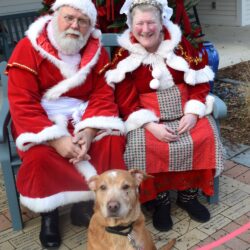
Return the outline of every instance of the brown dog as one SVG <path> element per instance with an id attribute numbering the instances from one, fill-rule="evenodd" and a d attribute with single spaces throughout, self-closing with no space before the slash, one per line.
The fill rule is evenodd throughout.
<path id="1" fill-rule="evenodd" d="M 142 172 L 137 170 L 126 171 L 122 170 L 110 170 L 100 175 L 92 177 L 89 181 L 89 186 L 91 190 L 95 191 L 96 195 L 94 214 L 91 219 L 88 231 L 88 239 L 87 250 L 156 250 L 150 233 L 145 226 L 145 218 L 141 211 L 139 200 L 139 193 L 138 188 L 142 180 L 149 177 Z M 172 248 L 174 242 L 170 242 L 163 249 L 167 250 Z"/>

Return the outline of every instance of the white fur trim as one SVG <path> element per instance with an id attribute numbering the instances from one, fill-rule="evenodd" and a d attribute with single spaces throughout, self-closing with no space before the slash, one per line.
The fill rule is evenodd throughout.
<path id="1" fill-rule="evenodd" d="M 157 67 L 158 68 L 154 68 L 152 71 L 152 76 L 157 79 L 160 79 L 162 75 L 162 74 L 161 70 Z"/>
<path id="2" fill-rule="evenodd" d="M 99 29 L 93 29 L 92 33 L 91 31 L 91 36 L 96 39 L 101 39 L 102 33 Z"/>
<path id="3" fill-rule="evenodd" d="M 210 81 L 214 79 L 214 74 L 210 67 L 206 65 L 203 69 L 197 70 L 190 69 L 188 62 L 182 57 L 175 54 L 174 51 L 177 46 L 181 40 L 181 32 L 180 28 L 176 25 L 169 21 L 166 25 L 171 37 L 169 40 L 165 40 L 161 43 L 159 47 L 155 53 L 150 53 L 145 50 L 145 48 L 138 43 L 132 43 L 130 40 L 130 29 L 126 30 L 122 35 L 118 37 L 118 42 L 120 46 L 129 51 L 130 55 L 126 58 L 120 61 L 117 65 L 116 69 L 110 70 L 106 73 L 106 80 L 111 87 L 115 83 L 119 83 L 125 78 L 125 74 L 129 72 L 133 72 L 135 70 L 141 65 L 149 65 L 153 68 L 152 73 L 153 78 L 160 80 L 160 86 L 158 86 L 158 89 L 164 89 L 172 87 L 174 85 L 172 76 L 166 66 L 166 64 L 170 67 L 176 70 L 184 72 L 184 78 L 187 84 L 193 85 Z M 156 68 L 160 69 L 161 73 L 156 72 Z M 152 88 L 156 88 L 153 83 Z"/>
<path id="4" fill-rule="evenodd" d="M 211 66 L 206 66 L 202 69 L 198 70 L 189 69 L 189 70 L 185 72 L 184 77 L 184 79 L 188 84 L 193 85 L 201 83 L 205 83 L 213 80 L 214 78 L 214 73 L 210 67 Z"/>
<path id="5" fill-rule="evenodd" d="M 37 39 L 47 22 L 51 21 L 51 16 L 47 15 L 39 18 L 30 26 L 26 34 L 35 50 L 36 50 L 40 53 L 42 57 L 48 60 L 52 63 L 59 69 L 61 73 L 66 79 L 61 81 L 55 86 L 50 89 L 44 94 L 47 99 L 55 99 L 71 89 L 83 84 L 87 76 L 92 68 L 97 62 L 100 55 L 101 49 L 101 43 L 96 53 L 93 57 L 88 64 L 87 64 L 71 77 L 71 72 L 67 69 L 69 69 L 68 64 L 50 54 L 37 44 Z"/>
<path id="6" fill-rule="evenodd" d="M 129 115 L 129 116 L 125 123 L 126 130 L 127 134 L 128 132 L 136 129 L 139 128 L 145 124 L 149 122 L 158 122 L 159 120 L 159 119 L 155 114 L 154 112 L 147 109 L 143 109 L 136 111 Z"/>
<path id="7" fill-rule="evenodd" d="M 207 95 L 206 100 L 206 110 L 205 115 L 208 115 L 212 113 L 213 112 L 213 108 L 215 100 L 215 98 L 211 95 Z"/>
<path id="8" fill-rule="evenodd" d="M 77 163 L 76 162 L 75 166 L 78 171 L 86 180 L 87 181 L 92 177 L 98 174 L 97 173 L 97 172 L 93 165 L 88 161 L 81 161 Z"/>
<path id="9" fill-rule="evenodd" d="M 129 72 L 132 72 L 141 65 L 142 59 L 139 55 L 131 55 L 119 62 L 116 69 L 110 70 L 106 72 L 105 76 L 107 83 L 111 86 L 115 86 L 112 84 L 117 83 L 118 83 L 125 79 L 125 74 Z"/>
<path id="10" fill-rule="evenodd" d="M 75 134 L 79 132 L 81 130 L 87 127 L 101 129 L 112 129 L 121 131 L 121 133 L 125 133 L 125 131 L 124 124 L 120 118 L 116 117 L 97 116 L 89 118 L 88 118 L 76 124 L 74 132 Z"/>
<path id="11" fill-rule="evenodd" d="M 205 116 L 206 106 L 205 104 L 197 100 L 189 100 L 185 105 L 184 110 L 184 114 L 188 114 L 189 113 L 198 115 L 200 118 L 204 116 Z"/>
<path id="12" fill-rule="evenodd" d="M 69 133 L 65 127 L 58 125 L 53 125 L 53 126 L 45 128 L 40 132 L 36 134 L 37 133 L 23 133 L 18 136 L 16 140 L 16 145 L 18 149 L 22 151 L 26 151 L 33 146 L 45 143 L 46 141 L 55 139 L 60 138 L 60 137 L 69 135 Z"/>
<path id="13" fill-rule="evenodd" d="M 186 60 L 185 62 L 185 59 L 181 57 L 176 55 L 173 53 L 169 53 L 167 56 L 166 62 L 169 67 L 170 65 L 170 67 L 175 69 L 179 71 L 187 72 L 189 70 L 189 66 L 187 62 Z"/>
<path id="14" fill-rule="evenodd" d="M 157 79 L 152 79 L 150 82 L 150 88 L 153 89 L 158 89 L 160 85 L 160 81 Z"/>
<path id="15" fill-rule="evenodd" d="M 70 191 L 66 192 L 63 192 L 43 198 L 32 198 L 20 195 L 20 201 L 21 203 L 32 211 L 38 213 L 51 211 L 61 206 L 82 201 L 94 200 L 95 199 L 95 195 L 93 191 Z"/>
<path id="16" fill-rule="evenodd" d="M 90 62 L 84 67 L 78 71 L 75 75 L 70 78 L 64 80 L 60 82 L 56 85 L 50 89 L 45 93 L 44 97 L 50 100 L 51 100 L 55 99 L 59 97 L 63 94 L 67 92 L 71 89 L 81 85 L 84 84 L 85 81 L 89 73 L 92 68 L 96 63 L 98 59 L 100 54 L 101 48 L 99 48 L 97 52 Z"/>
<path id="17" fill-rule="evenodd" d="M 79 10 L 84 14 L 86 14 L 89 18 L 91 22 L 91 26 L 94 27 L 96 24 L 97 15 L 97 11 L 94 4 L 93 4 L 91 0 L 56 0 L 52 6 L 51 9 L 54 11 L 58 10 L 61 7 L 66 5 L 74 8 Z"/>

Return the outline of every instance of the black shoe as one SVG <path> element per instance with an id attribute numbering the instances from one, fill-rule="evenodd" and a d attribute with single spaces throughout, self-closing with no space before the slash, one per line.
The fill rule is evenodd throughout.
<path id="1" fill-rule="evenodd" d="M 46 213 L 41 213 L 41 229 L 39 237 L 41 242 L 42 246 L 46 248 L 57 248 L 59 247 L 61 243 L 61 239 L 59 229 L 59 221 L 58 210 L 54 210 L 54 211 Z"/>
<path id="2" fill-rule="evenodd" d="M 81 226 L 88 227 L 89 225 L 90 220 L 93 214 L 93 211 L 94 201 L 91 200 L 91 201 L 77 203 L 72 206 L 70 215 L 71 217 L 71 223 L 76 226 Z"/>
<path id="3" fill-rule="evenodd" d="M 204 223 L 210 220 L 210 214 L 207 208 L 199 202 L 197 198 L 184 202 L 183 202 L 178 199 L 177 198 L 176 204 L 187 212 L 192 219 L 199 222 Z"/>
<path id="4" fill-rule="evenodd" d="M 173 222 L 170 215 L 171 204 L 170 206 L 169 192 L 168 191 L 157 194 L 157 197 L 155 201 L 155 210 L 153 214 L 153 226 L 159 231 L 165 232 L 170 230 L 171 228 L 172 230 Z"/>
<path id="5" fill-rule="evenodd" d="M 153 227 L 159 231 L 164 232 L 171 230 L 173 226 L 173 222 L 170 215 L 170 211 L 171 207 L 170 203 L 166 204 L 160 204 L 156 205 L 155 210 L 153 214 Z"/>

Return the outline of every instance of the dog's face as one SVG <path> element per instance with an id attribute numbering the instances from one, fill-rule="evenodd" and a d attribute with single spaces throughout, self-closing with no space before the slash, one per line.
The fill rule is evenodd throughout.
<path id="1" fill-rule="evenodd" d="M 91 190 L 95 191 L 96 195 L 96 209 L 99 209 L 103 217 L 108 218 L 123 218 L 127 217 L 130 211 L 135 207 L 138 202 L 138 187 L 145 176 L 142 172 L 135 170 L 130 171 L 120 170 L 111 170 L 107 171 L 100 175 L 92 177 L 89 181 L 89 186 Z"/>

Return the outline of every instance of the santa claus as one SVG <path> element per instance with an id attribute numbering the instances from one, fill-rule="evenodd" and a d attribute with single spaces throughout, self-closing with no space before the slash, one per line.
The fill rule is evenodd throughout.
<path id="1" fill-rule="evenodd" d="M 21 203 L 32 211 L 41 213 L 42 218 L 41 225 L 40 240 L 44 247 L 58 247 L 61 241 L 58 225 L 58 207 L 75 202 L 71 210 L 72 224 L 83 225 L 88 225 L 89 214 L 84 215 L 84 203 L 78 203 L 93 199 L 93 193 L 88 190 L 86 180 L 96 174 L 111 168 L 125 168 L 122 155 L 122 151 L 124 127 L 123 123 L 118 117 L 117 107 L 114 102 L 113 89 L 105 83 L 104 76 L 99 72 L 108 62 L 108 56 L 100 41 L 101 32 L 95 29 L 97 14 L 95 7 L 90 0 L 57 0 L 52 6 L 53 14 L 44 16 L 36 20 L 29 28 L 24 39 L 18 43 L 8 63 L 7 72 L 9 77 L 8 94 L 13 125 L 13 133 L 22 163 L 17 178 L 17 187 L 20 194 Z M 77 212 L 80 208 L 81 213 L 79 218 Z M 115 154 L 111 154 L 113 149 L 117 150 Z"/>

